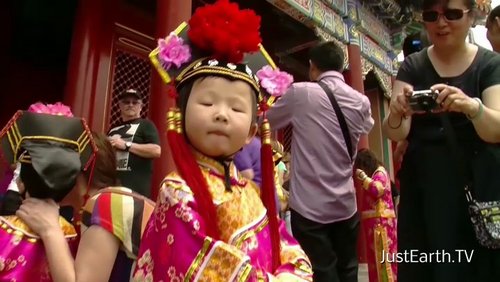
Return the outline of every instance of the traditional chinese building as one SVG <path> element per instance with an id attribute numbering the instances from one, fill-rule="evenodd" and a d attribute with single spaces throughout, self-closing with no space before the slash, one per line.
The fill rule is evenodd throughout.
<path id="1" fill-rule="evenodd" d="M 71 106 L 75 114 L 86 118 L 94 130 L 104 132 L 119 119 L 116 95 L 127 88 L 133 87 L 147 94 L 143 115 L 153 120 L 162 133 L 162 145 L 167 145 L 163 128 L 165 124 L 165 115 L 172 101 L 167 101 L 166 88 L 153 71 L 147 58 L 148 54 L 156 44 L 156 37 L 165 36 L 182 21 L 188 19 L 195 8 L 209 1 L 201 0 L 70 0 L 19 0 L 7 2 L 0 11 L 0 37 L 5 44 L 0 44 L 0 61 L 2 65 L 0 81 L 5 99 L 4 107 L 0 114 L 0 121 L 5 123 L 15 110 L 25 108 L 33 102 L 42 101 L 46 102 L 63 101 Z M 369 146 L 391 168 L 391 150 L 387 141 L 382 137 L 380 123 L 387 111 L 387 98 L 390 97 L 392 76 L 396 69 L 394 62 L 407 29 L 402 28 L 411 20 L 411 14 L 393 0 L 269 0 L 249 1 L 239 0 L 241 6 L 255 9 L 262 17 L 262 35 L 264 45 L 280 67 L 292 73 L 298 81 L 307 79 L 308 66 L 307 51 L 321 39 L 334 39 L 343 46 L 346 59 L 346 81 L 371 99 L 373 116 L 377 122 L 371 134 L 362 140 L 360 147 Z M 155 163 L 154 183 L 159 183 L 162 178 L 173 166 L 167 146 L 163 146 L 164 150 L 162 158 Z M 285 146 L 289 148 L 292 130 L 286 130 L 280 134 Z"/>
<path id="2" fill-rule="evenodd" d="M 344 75 L 350 85 L 370 98 L 373 116 L 376 121 L 375 126 L 371 133 L 360 142 L 360 147 L 370 147 L 386 165 L 390 172 L 392 165 L 392 147 L 389 141 L 382 137 L 381 122 L 388 110 L 388 101 L 390 97 L 393 76 L 397 70 L 397 55 L 401 50 L 401 46 L 406 34 L 417 31 L 420 27 L 416 24 L 410 24 L 413 16 L 409 8 L 404 9 L 394 0 L 295 0 L 269 0 L 274 5 L 308 27 L 315 31 L 319 38 L 330 40 L 335 40 L 343 46 L 346 57 L 346 71 Z M 281 61 L 285 65 L 293 59 L 293 54 L 301 51 L 296 48 L 287 52 L 288 57 Z M 285 144 L 289 146 L 291 130 L 285 130 L 283 137 Z M 301 46 L 305 49 L 309 46 Z"/>
<path id="3" fill-rule="evenodd" d="M 17 0 L 5 2 L 0 10 L 0 65 L 0 83 L 4 101 L 0 115 L 0 121 L 3 125 L 17 109 L 25 109 L 32 103 L 39 101 L 48 102 L 62 101 L 71 106 L 75 115 L 85 117 L 94 131 L 106 132 L 111 125 L 119 120 L 117 94 L 132 87 L 146 94 L 143 116 L 153 120 L 160 131 L 163 151 L 161 159 L 155 161 L 153 183 L 158 184 L 169 170 L 174 168 L 168 149 L 165 132 L 166 114 L 172 102 L 167 98 L 166 87 L 151 67 L 147 55 L 156 46 L 156 38 L 165 36 L 183 21 L 188 19 L 195 8 L 211 0 Z M 242 6 L 254 9 L 262 18 L 262 35 L 264 45 L 279 66 L 294 75 L 297 81 L 306 80 L 308 71 L 307 51 L 321 39 L 333 39 L 340 43 L 346 55 L 346 81 L 359 91 L 365 93 L 370 99 L 376 124 L 370 135 L 363 139 L 360 146 L 369 147 L 391 168 L 391 148 L 387 140 L 382 137 L 381 122 L 387 111 L 388 98 L 391 94 L 391 81 L 396 70 L 395 59 L 405 35 L 413 26 L 403 28 L 411 19 L 411 13 L 392 0 L 234 0 Z M 279 133 L 287 149 L 290 145 L 291 129 Z"/>

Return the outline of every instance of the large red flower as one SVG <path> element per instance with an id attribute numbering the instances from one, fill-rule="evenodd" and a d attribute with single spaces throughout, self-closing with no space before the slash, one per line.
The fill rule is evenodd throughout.
<path id="1" fill-rule="evenodd" d="M 198 8 L 190 19 L 188 35 L 191 42 L 197 47 L 211 54 L 214 58 L 234 63 L 240 63 L 245 53 L 258 51 L 261 42 L 260 31 L 259 33 L 261 19 L 254 11 L 246 9 L 240 10 L 236 3 L 230 3 L 229 0 L 220 0 L 213 4 Z"/>

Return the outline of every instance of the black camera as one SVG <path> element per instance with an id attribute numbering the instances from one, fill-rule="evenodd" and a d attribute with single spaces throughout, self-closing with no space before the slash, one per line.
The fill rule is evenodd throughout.
<path id="1" fill-rule="evenodd" d="M 409 98 L 409 104 L 412 110 L 415 111 L 422 111 L 429 112 L 435 109 L 439 108 L 439 105 L 437 104 L 436 99 L 439 93 L 436 89 L 436 91 L 430 90 L 423 90 L 419 91 L 413 91 L 411 96 Z"/>

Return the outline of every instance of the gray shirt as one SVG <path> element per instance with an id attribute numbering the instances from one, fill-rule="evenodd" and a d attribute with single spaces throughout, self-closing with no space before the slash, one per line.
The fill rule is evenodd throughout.
<path id="1" fill-rule="evenodd" d="M 353 173 L 353 164 L 349 156 L 339 123 L 328 96 L 316 82 L 302 82 L 293 84 L 289 90 L 267 111 L 267 117 L 273 130 L 278 130 L 289 125 L 293 125 L 291 170 L 290 207 L 306 218 L 319 223 L 330 223 L 347 219 L 353 216 L 357 210 L 355 190 L 352 177 Z M 375 124 L 371 114 L 370 103 L 367 97 L 346 84 L 341 73 L 333 71 L 329 71 L 322 74 L 319 78 L 332 90 L 345 117 L 351 135 L 352 147 L 356 148 L 362 134 L 367 134 Z"/>

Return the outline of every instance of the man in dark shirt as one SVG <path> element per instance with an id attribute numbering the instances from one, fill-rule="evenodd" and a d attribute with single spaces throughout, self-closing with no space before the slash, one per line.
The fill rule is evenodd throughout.
<path id="1" fill-rule="evenodd" d="M 121 123 L 109 131 L 108 135 L 111 143 L 116 150 L 118 176 L 119 176 L 122 185 L 150 198 L 151 190 L 152 164 L 154 158 L 160 157 L 161 151 L 159 144 L 159 139 L 158 132 L 154 124 L 150 120 L 141 118 L 140 114 L 143 106 L 142 95 L 137 91 L 133 89 L 129 89 L 120 95 L 119 100 L 119 104 L 121 115 Z"/>

